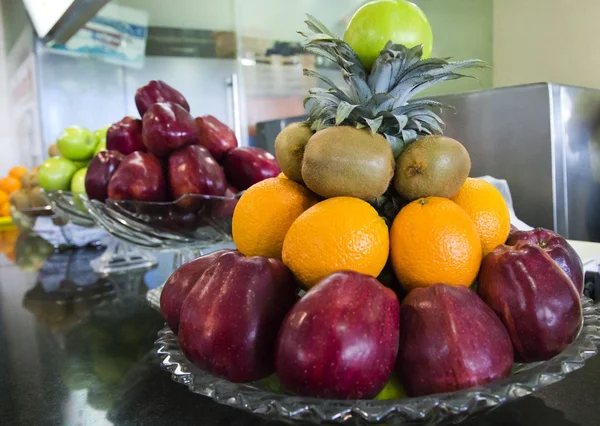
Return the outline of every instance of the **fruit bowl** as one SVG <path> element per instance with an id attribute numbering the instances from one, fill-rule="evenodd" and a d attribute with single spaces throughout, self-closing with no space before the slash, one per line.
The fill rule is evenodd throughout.
<path id="1" fill-rule="evenodd" d="M 235 205 L 242 193 L 229 197 L 223 197 L 192 194 L 185 195 L 174 202 L 149 202 L 108 200 L 104 203 L 94 200 L 84 200 L 85 205 L 96 222 L 117 238 L 132 244 L 156 250 L 174 251 L 179 250 L 199 250 L 231 240 L 231 219 Z"/>
<path id="2" fill-rule="evenodd" d="M 177 336 L 167 327 L 159 332 L 159 337 L 155 344 L 162 368 L 170 372 L 173 380 L 187 386 L 192 392 L 212 398 L 216 402 L 272 419 L 323 423 L 355 424 L 369 423 L 410 424 L 424 423 L 429 425 L 449 421 L 458 422 L 476 413 L 501 405 L 532 393 L 544 387 L 564 379 L 566 375 L 582 367 L 587 359 L 597 354 L 600 343 L 600 307 L 584 296 L 583 301 L 583 326 L 576 340 L 560 354 L 547 361 L 528 364 L 514 364 L 510 378 L 483 386 L 457 392 L 396 400 L 329 400 L 294 396 L 289 394 L 271 392 L 267 380 L 248 384 L 238 384 L 214 377 L 198 369 L 186 359 L 180 349 Z M 157 297 L 148 294 L 148 300 L 156 307 Z"/>
<path id="3" fill-rule="evenodd" d="M 51 191 L 43 193 L 45 197 L 54 212 L 67 219 L 75 225 L 86 227 L 92 227 L 96 226 L 94 221 L 88 212 L 83 209 L 83 204 L 76 194 L 65 191 Z"/>

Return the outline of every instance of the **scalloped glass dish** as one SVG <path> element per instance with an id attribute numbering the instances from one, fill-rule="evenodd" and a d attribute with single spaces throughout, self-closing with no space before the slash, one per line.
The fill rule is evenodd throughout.
<path id="1" fill-rule="evenodd" d="M 457 422 L 477 413 L 527 395 L 563 379 L 568 374 L 582 367 L 587 359 L 597 354 L 600 343 L 600 306 L 595 306 L 592 300 L 584 297 L 582 301 L 583 307 L 583 326 L 578 337 L 565 351 L 548 361 L 529 364 L 514 364 L 512 376 L 505 380 L 458 392 L 397 400 L 365 400 L 353 401 L 316 399 L 269 392 L 262 383 L 236 384 L 212 376 L 198 369 L 187 360 L 179 348 L 177 336 L 167 327 L 160 331 L 155 346 L 163 368 L 170 372 L 173 380 L 187 386 L 192 392 L 212 398 L 215 402 L 233 407 L 271 419 L 300 421 L 316 423 L 370 423 L 413 424 L 422 423 L 430 425 L 448 421 Z M 148 299 L 153 306 L 155 301 L 149 295 Z"/>
<path id="2" fill-rule="evenodd" d="M 188 194 L 173 202 L 148 202 L 107 200 L 105 204 L 95 200 L 84 200 L 85 206 L 96 221 L 115 237 L 135 245 L 160 250 L 200 249 L 231 241 L 231 220 L 234 208 L 241 194 L 230 197 L 224 197 Z"/>
<path id="3" fill-rule="evenodd" d="M 67 191 L 51 191 L 49 192 L 43 192 L 47 202 L 51 205 L 53 210 L 59 215 L 64 217 L 74 224 L 83 227 L 94 227 L 96 225 L 92 217 L 87 210 L 85 210 L 82 200 L 72 193 Z"/>

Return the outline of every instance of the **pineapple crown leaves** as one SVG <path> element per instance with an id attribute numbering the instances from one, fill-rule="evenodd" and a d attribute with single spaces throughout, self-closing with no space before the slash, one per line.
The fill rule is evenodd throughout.
<path id="1" fill-rule="evenodd" d="M 432 100 L 410 100 L 418 93 L 441 82 L 467 77 L 475 78 L 458 72 L 467 69 L 480 69 L 488 67 L 486 63 L 477 59 L 452 62 L 447 58 L 436 58 L 422 59 L 423 49 L 421 45 L 410 48 L 390 41 L 381 52 L 370 72 L 365 69 L 358 56 L 350 46 L 327 29 L 324 24 L 311 15 L 307 15 L 308 32 L 300 32 L 305 38 L 305 50 L 327 59 L 337 65 L 347 86 L 341 89 L 330 78 L 316 71 L 305 69 L 303 74 L 320 79 L 328 88 L 312 88 L 304 103 L 309 113 L 309 123 L 314 131 L 333 126 L 347 125 L 359 128 L 369 128 L 371 132 L 384 134 L 390 143 L 396 158 L 406 145 L 425 135 L 442 134 L 443 122 L 437 113 L 442 109 L 451 107 Z"/>

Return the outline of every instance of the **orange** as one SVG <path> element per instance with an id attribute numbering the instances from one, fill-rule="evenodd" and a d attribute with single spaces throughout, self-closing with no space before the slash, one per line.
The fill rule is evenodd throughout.
<path id="1" fill-rule="evenodd" d="M 276 177 L 279 178 L 284 179 L 288 179 L 286 175 L 282 172 Z"/>
<path id="2" fill-rule="evenodd" d="M 5 203 L 1 205 L 0 206 L 0 217 L 6 217 L 10 216 L 10 205 L 9 203 Z"/>
<path id="3" fill-rule="evenodd" d="M 391 262 L 397 277 L 404 288 L 408 290 L 419 287 L 425 287 L 440 283 L 457 286 L 470 286 L 475 280 L 479 270 L 482 258 L 481 242 L 475 225 L 467 213 L 459 206 L 449 199 L 438 197 L 430 197 L 416 200 L 404 207 L 395 218 L 390 232 Z"/>
<path id="4" fill-rule="evenodd" d="M 0 191 L 2 191 L 10 195 L 11 193 L 20 189 L 21 189 L 21 185 L 20 180 L 14 178 L 10 176 L 8 176 L 1 179 L 0 180 Z"/>
<path id="5" fill-rule="evenodd" d="M 9 202 L 9 197 L 7 193 L 3 191 L 0 191 L 0 205 L 2 205 Z"/>
<path id="6" fill-rule="evenodd" d="M 483 256 L 485 256 L 492 251 L 499 245 L 506 241 L 510 231 L 510 214 L 508 206 L 502 195 L 493 185 L 486 181 L 480 179 L 468 178 L 460 191 L 451 199 L 464 209 L 474 222 L 478 230 L 482 244 Z"/>
<path id="7" fill-rule="evenodd" d="M 232 234 L 235 245 L 240 252 L 247 256 L 260 256 L 281 259 L 283 242 L 288 230 L 297 217 L 317 202 L 316 196 L 309 190 L 297 183 L 290 180 L 277 178 L 270 178 L 256 184 L 251 187 L 243 194 L 238 202 L 233 215 Z"/>
<path id="8" fill-rule="evenodd" d="M 350 270 L 377 277 L 387 262 L 389 251 L 389 238 L 388 227 L 372 206 L 363 200 L 349 197 L 336 197 L 320 202 L 303 213 L 292 225 L 285 239 L 283 247 L 283 262 L 304 286 L 311 287 L 327 276 L 337 271 Z"/>
<path id="9" fill-rule="evenodd" d="M 14 178 L 20 181 L 22 175 L 29 172 L 28 171 L 25 167 L 20 166 L 16 166 L 16 167 L 11 168 L 9 172 L 9 176 Z"/>

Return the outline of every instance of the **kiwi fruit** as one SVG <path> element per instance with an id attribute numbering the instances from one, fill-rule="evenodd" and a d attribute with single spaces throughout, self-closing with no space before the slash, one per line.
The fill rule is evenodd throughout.
<path id="1" fill-rule="evenodd" d="M 42 195 L 40 187 L 38 186 L 31 190 L 29 196 L 31 207 L 38 208 L 46 206 L 47 204 L 45 197 Z"/>
<path id="2" fill-rule="evenodd" d="M 49 146 L 48 151 L 48 156 L 51 157 L 61 156 L 61 153 L 57 145 L 58 144 L 53 144 Z"/>
<path id="3" fill-rule="evenodd" d="M 277 137 L 275 143 L 275 148 L 276 158 L 281 169 L 286 177 L 299 183 L 303 183 L 302 174 L 302 162 L 306 145 L 309 139 L 313 136 L 313 132 L 307 124 L 303 123 L 292 123 L 282 130 Z"/>
<path id="4" fill-rule="evenodd" d="M 12 193 L 10 196 L 10 203 L 18 209 L 26 209 L 31 207 L 30 195 L 28 190 L 21 189 Z"/>
<path id="5" fill-rule="evenodd" d="M 347 196 L 354 197 L 369 201 L 375 200 L 386 192 L 394 172 L 394 160 L 392 150 L 386 138 L 381 135 L 347 126 L 327 128 L 316 133 L 310 139 L 305 149 L 302 170 L 302 177 L 307 187 L 319 195 L 326 198 L 341 196 Z"/>
<path id="6" fill-rule="evenodd" d="M 32 189 L 37 186 L 39 185 L 39 184 L 37 180 L 37 173 L 31 172 L 27 172 L 21 176 L 21 185 L 23 189 Z"/>
<path id="7" fill-rule="evenodd" d="M 442 136 L 427 136 L 409 145 L 397 160 L 393 184 L 395 189 L 404 199 L 411 200 L 432 196 L 451 198 L 458 192 L 466 180 L 470 172 L 471 164 L 470 156 L 464 146 L 459 142 L 451 138 Z"/>

